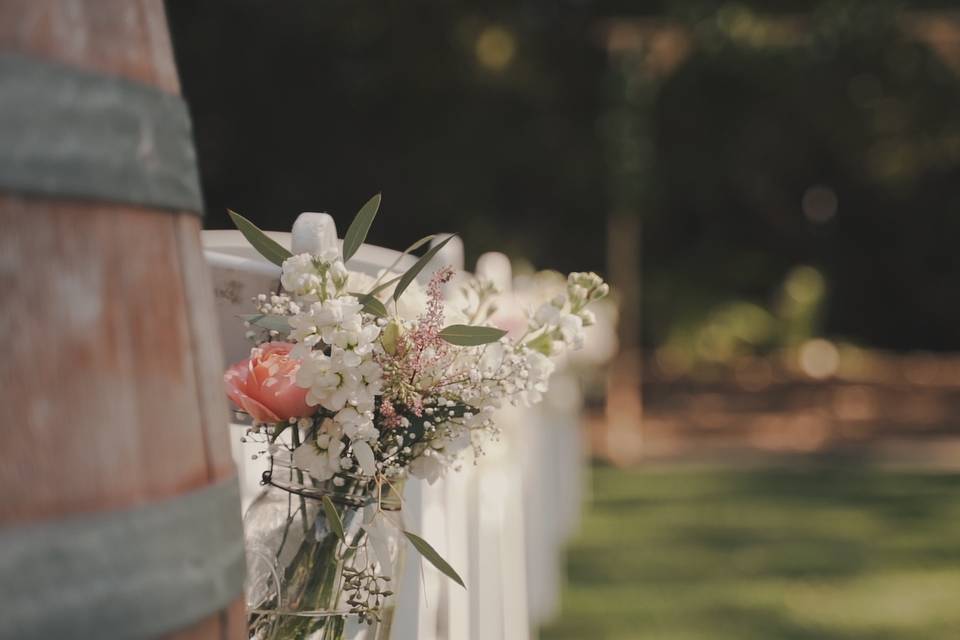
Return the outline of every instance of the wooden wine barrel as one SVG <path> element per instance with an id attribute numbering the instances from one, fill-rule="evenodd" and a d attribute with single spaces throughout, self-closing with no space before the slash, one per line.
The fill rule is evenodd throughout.
<path id="1" fill-rule="evenodd" d="M 0 639 L 133 638 L 246 638 L 242 597 L 243 553 L 237 482 L 227 438 L 228 413 L 222 387 L 221 358 L 209 277 L 200 247 L 201 200 L 188 114 L 181 97 L 161 0 L 0 0 L 0 355 Z"/>

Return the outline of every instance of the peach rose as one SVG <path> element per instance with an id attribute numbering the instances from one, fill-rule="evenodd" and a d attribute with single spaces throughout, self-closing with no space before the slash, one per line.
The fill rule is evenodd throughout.
<path id="1" fill-rule="evenodd" d="M 316 410 L 305 402 L 307 390 L 296 385 L 295 375 L 300 365 L 297 360 L 288 356 L 294 345 L 283 342 L 269 342 L 252 349 L 250 358 L 231 366 L 224 375 L 227 395 L 237 406 L 251 415 L 255 421 L 267 423 L 285 422 L 292 417 L 308 417 Z"/>

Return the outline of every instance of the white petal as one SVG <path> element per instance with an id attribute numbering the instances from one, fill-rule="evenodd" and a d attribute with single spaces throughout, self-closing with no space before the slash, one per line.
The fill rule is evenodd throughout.
<path id="1" fill-rule="evenodd" d="M 389 535 L 386 528 L 385 520 L 382 515 L 376 516 L 372 524 L 366 527 L 367 536 L 376 557 L 378 561 L 380 573 L 391 577 L 392 563 L 389 546 Z"/>
<path id="2" fill-rule="evenodd" d="M 364 441 L 357 441 L 353 443 L 354 453 L 365 475 L 372 476 L 376 474 L 376 467 L 374 454 L 369 444 Z"/>

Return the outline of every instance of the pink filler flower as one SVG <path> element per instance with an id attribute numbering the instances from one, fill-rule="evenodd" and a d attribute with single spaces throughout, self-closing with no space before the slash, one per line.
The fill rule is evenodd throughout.
<path id="1" fill-rule="evenodd" d="M 227 395 L 237 406 L 251 415 L 255 421 L 266 423 L 284 422 L 293 417 L 308 417 L 316 411 L 305 402 L 307 390 L 296 385 L 295 375 L 301 363 L 288 355 L 294 345 L 284 342 L 269 342 L 252 349 L 250 358 L 231 366 L 224 375 Z"/>

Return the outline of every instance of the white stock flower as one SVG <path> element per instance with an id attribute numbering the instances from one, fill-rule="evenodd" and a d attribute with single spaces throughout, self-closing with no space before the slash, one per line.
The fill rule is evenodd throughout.
<path id="1" fill-rule="evenodd" d="M 355 323 L 325 328 L 322 333 L 324 342 L 340 349 L 344 352 L 344 359 L 348 366 L 358 366 L 373 353 L 377 339 L 380 333 L 380 328 L 373 324 L 361 325 L 359 320 Z"/>
<path id="2" fill-rule="evenodd" d="M 529 403 L 538 403 L 542 398 L 542 394 L 547 391 L 549 379 L 555 369 L 555 363 L 547 356 L 537 351 L 531 350 L 526 350 L 526 356 L 527 374 L 525 400 Z"/>
<path id="3" fill-rule="evenodd" d="M 330 268 L 330 275 L 333 283 L 337 290 L 342 290 L 348 281 L 349 273 L 344 264 L 341 260 L 337 259 L 332 262 Z"/>
<path id="4" fill-rule="evenodd" d="M 347 283 L 348 273 L 338 254 L 328 251 L 319 256 L 308 253 L 299 253 L 284 260 L 281 267 L 281 284 L 286 291 L 302 302 L 322 301 L 337 296 Z"/>
<path id="5" fill-rule="evenodd" d="M 568 287 L 578 286 L 587 291 L 595 289 L 603 284 L 602 278 L 594 272 L 572 272 L 567 277 Z"/>
<path id="6" fill-rule="evenodd" d="M 595 313 L 589 309 L 582 309 L 578 314 L 582 321 L 584 327 L 588 327 L 596 325 L 597 319 Z"/>
<path id="7" fill-rule="evenodd" d="M 362 305 L 352 296 L 342 296 L 312 304 L 307 312 L 294 317 L 289 323 L 293 329 L 292 337 L 299 342 L 312 341 L 311 346 L 321 339 L 328 345 L 337 347 L 345 352 L 345 359 L 349 366 L 357 366 L 372 353 L 381 329 L 374 323 L 365 324 L 361 313 Z"/>
<path id="8" fill-rule="evenodd" d="M 587 289 L 577 284 L 573 284 L 568 287 L 568 291 L 570 298 L 578 302 L 582 302 L 586 300 L 588 293 Z"/>
<path id="9" fill-rule="evenodd" d="M 359 324 L 360 320 L 359 313 L 362 307 L 357 299 L 352 296 L 339 296 L 323 302 L 322 304 L 313 306 L 312 315 L 313 319 L 318 326 L 325 328 L 334 327 L 345 324 Z"/>
<path id="10" fill-rule="evenodd" d="M 329 479 L 341 469 L 340 456 L 345 446 L 342 441 L 343 429 L 332 420 L 326 419 L 322 425 L 315 442 L 306 442 L 293 451 L 293 465 L 306 472 L 312 477 L 320 481 L 324 481 Z"/>
<path id="11" fill-rule="evenodd" d="M 583 320 L 580 316 L 568 313 L 564 313 L 559 319 L 557 323 L 558 329 L 565 343 L 576 350 L 582 348 L 584 339 L 583 324 Z"/>
<path id="12" fill-rule="evenodd" d="M 306 400 L 309 405 L 319 404 L 332 411 L 341 411 L 348 403 L 362 407 L 371 406 L 375 394 L 379 391 L 379 366 L 370 360 L 357 366 L 344 350 L 334 346 L 329 356 L 319 351 L 310 352 L 301 362 L 301 366 L 296 375 L 297 386 L 308 389 Z"/>
<path id="13" fill-rule="evenodd" d="M 366 411 L 359 411 L 355 406 L 346 406 L 335 415 L 334 420 L 342 426 L 344 434 L 352 441 L 359 440 L 374 440 L 378 438 L 380 434 L 374 425 L 372 412 Z"/>
<path id="14" fill-rule="evenodd" d="M 560 341 L 566 346 L 576 349 L 582 348 L 584 337 L 583 329 L 584 323 L 582 316 L 565 311 L 565 300 L 561 295 L 550 302 L 542 304 L 535 313 L 533 318 L 536 328 L 545 328 L 547 334 Z"/>
<path id="15" fill-rule="evenodd" d="M 551 300 L 553 301 L 542 303 L 533 316 L 533 320 L 540 326 L 552 324 L 556 324 L 557 320 L 563 315 L 562 305 L 554 305 L 555 300 Z"/>
<path id="16" fill-rule="evenodd" d="M 287 292 L 300 297 L 315 296 L 323 283 L 323 279 L 314 262 L 314 257 L 308 253 L 302 253 L 291 256 L 282 262 L 281 284 Z"/>

